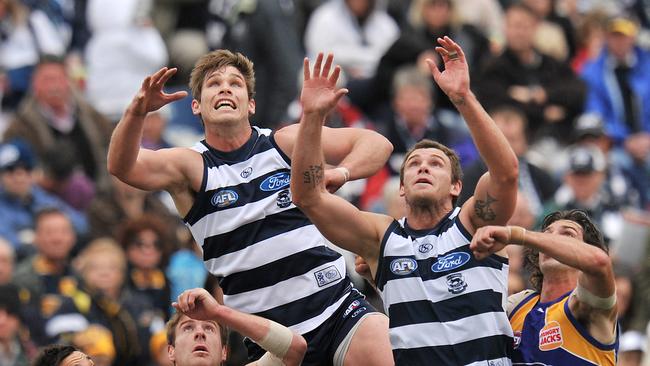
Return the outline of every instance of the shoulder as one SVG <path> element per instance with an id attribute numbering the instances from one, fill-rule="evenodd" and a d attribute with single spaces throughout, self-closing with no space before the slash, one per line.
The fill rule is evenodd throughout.
<path id="1" fill-rule="evenodd" d="M 525 301 L 530 298 L 531 295 L 535 294 L 535 290 L 527 289 L 517 293 L 509 296 L 507 300 L 507 306 L 506 310 L 508 315 L 512 315 L 514 310 Z"/>

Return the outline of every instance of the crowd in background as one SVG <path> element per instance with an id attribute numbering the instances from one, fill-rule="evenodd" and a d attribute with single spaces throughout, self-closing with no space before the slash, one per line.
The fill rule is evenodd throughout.
<path id="1" fill-rule="evenodd" d="M 107 147 L 112 129 L 145 77 L 166 65 L 179 68 L 169 85 L 169 91 L 188 90 L 189 74 L 197 57 L 217 47 L 241 52 L 254 62 L 257 82 L 255 125 L 272 128 L 298 122 L 301 59 L 332 51 L 349 92 L 326 122 L 332 126 L 376 129 L 392 142 L 395 150 L 383 170 L 370 179 L 347 183 L 339 193 L 361 208 L 401 218 L 405 206 L 393 194 L 399 189 L 399 169 L 404 153 L 423 137 L 439 141 L 458 151 L 465 174 L 459 204 L 469 197 L 485 169 L 463 120 L 430 77 L 425 58 L 435 58 L 435 38 L 448 35 L 462 46 L 470 68 L 473 90 L 507 138 L 519 160 L 519 191 L 516 210 L 510 224 L 535 230 L 544 214 L 560 209 L 584 209 L 605 234 L 615 265 L 621 336 L 619 359 L 620 365 L 650 365 L 650 356 L 643 360 L 650 317 L 650 0 L 98 0 L 0 0 L 0 359 L 0 365 L 27 365 L 39 347 L 55 342 L 70 342 L 94 358 L 96 365 L 167 365 L 164 323 L 171 314 L 170 302 L 185 289 L 205 286 L 217 294 L 216 280 L 207 276 L 200 253 L 167 194 L 139 191 L 110 176 L 106 169 Z M 189 97 L 146 117 L 142 147 L 153 149 L 190 145 L 202 138 L 202 123 L 191 113 Z M 522 253 L 510 245 L 510 293 L 529 287 Z M 241 362 L 241 347 L 234 341 L 232 363 Z"/>

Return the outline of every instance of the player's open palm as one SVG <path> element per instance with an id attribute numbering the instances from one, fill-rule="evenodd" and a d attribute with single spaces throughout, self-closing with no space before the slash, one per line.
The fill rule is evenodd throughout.
<path id="1" fill-rule="evenodd" d="M 463 97 L 469 90 L 469 71 L 466 59 L 461 47 L 450 38 L 446 36 L 443 38 L 437 38 L 439 45 L 435 49 L 441 57 L 444 64 L 444 71 L 440 71 L 434 61 L 430 59 L 426 60 L 434 78 L 439 87 L 447 94 L 454 103 Z"/>
<path id="2" fill-rule="evenodd" d="M 155 111 L 167 104 L 183 98 L 187 96 L 187 92 L 181 91 L 170 94 L 165 93 L 163 90 L 165 83 L 176 73 L 177 69 L 164 67 L 152 75 L 144 79 L 141 88 L 135 96 L 133 104 L 134 112 L 140 115 L 145 115 L 150 112 Z"/>
<path id="3" fill-rule="evenodd" d="M 308 58 L 304 58 L 303 67 L 304 76 L 301 97 L 301 101 L 303 109 L 303 113 L 317 113 L 323 116 L 327 115 L 336 105 L 342 96 L 346 94 L 348 90 L 344 88 L 337 89 L 337 83 L 340 73 L 340 66 L 336 65 L 332 71 L 333 54 L 329 54 L 326 59 L 324 65 L 322 64 L 323 58 L 323 54 L 319 52 L 313 70 L 310 70 L 310 66 Z"/>

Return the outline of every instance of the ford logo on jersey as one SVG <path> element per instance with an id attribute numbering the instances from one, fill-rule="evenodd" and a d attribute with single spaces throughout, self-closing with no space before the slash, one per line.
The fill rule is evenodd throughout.
<path id="1" fill-rule="evenodd" d="M 260 189 L 267 192 L 272 191 L 276 191 L 289 186 L 290 184 L 290 174 L 286 172 L 280 172 L 282 173 L 277 173 L 265 179 L 260 185 Z"/>
<path id="2" fill-rule="evenodd" d="M 221 208 L 229 206 L 235 203 L 239 199 L 238 195 L 235 191 L 231 190 L 223 190 L 215 193 L 212 197 L 211 201 L 212 205 Z"/>
<path id="3" fill-rule="evenodd" d="M 470 259 L 470 254 L 463 252 L 455 252 L 438 259 L 432 266 L 431 269 L 435 273 L 453 270 L 462 266 L 467 263 Z"/>
<path id="4" fill-rule="evenodd" d="M 400 258 L 393 260 L 390 264 L 390 269 L 394 274 L 399 275 L 407 275 L 415 271 L 418 266 L 417 261 L 411 258 Z"/>

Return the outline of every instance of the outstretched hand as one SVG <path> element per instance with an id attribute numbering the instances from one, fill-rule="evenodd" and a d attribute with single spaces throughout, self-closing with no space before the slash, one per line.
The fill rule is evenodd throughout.
<path id="1" fill-rule="evenodd" d="M 218 308 L 221 306 L 211 294 L 206 290 L 202 288 L 193 288 L 195 289 L 186 290 L 178 296 L 177 301 L 172 303 L 172 305 L 177 311 L 181 312 L 191 318 L 197 320 L 215 320 Z"/>
<path id="2" fill-rule="evenodd" d="M 508 243 L 510 239 L 510 235 L 508 227 L 498 226 L 486 226 L 478 229 L 475 233 L 470 244 L 470 249 L 473 253 L 476 259 L 481 260 L 486 258 L 492 254 L 501 251 Z"/>
<path id="3" fill-rule="evenodd" d="M 426 61 L 435 81 L 450 99 L 455 104 L 463 101 L 465 96 L 469 91 L 469 70 L 465 55 L 460 46 L 447 36 L 443 38 L 437 38 L 438 45 L 435 50 L 441 57 L 444 64 L 445 70 L 441 72 L 438 67 L 432 59 L 427 59 Z"/>
<path id="4" fill-rule="evenodd" d="M 150 112 L 155 111 L 167 104 L 186 97 L 188 93 L 184 91 L 180 91 L 170 94 L 165 93 L 163 90 L 165 84 L 176 72 L 177 68 L 170 68 L 164 67 L 154 74 L 145 78 L 140 89 L 134 99 L 132 105 L 134 113 L 143 116 Z"/>
<path id="5" fill-rule="evenodd" d="M 340 66 L 336 65 L 331 73 L 333 59 L 333 55 L 329 54 L 322 66 L 323 54 L 319 52 L 312 72 L 310 68 L 309 58 L 305 58 L 303 64 L 303 72 L 304 74 L 303 85 L 300 99 L 303 107 L 303 113 L 317 113 L 325 117 L 336 105 L 342 96 L 347 94 L 348 90 L 344 88 L 337 89 L 336 85 L 341 71 Z"/>

